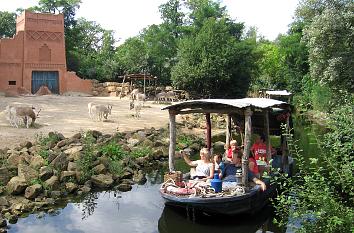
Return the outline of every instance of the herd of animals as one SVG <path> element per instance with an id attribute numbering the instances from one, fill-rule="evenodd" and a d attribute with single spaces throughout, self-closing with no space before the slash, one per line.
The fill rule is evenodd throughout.
<path id="1" fill-rule="evenodd" d="M 27 128 L 33 126 L 41 111 L 41 109 L 38 109 L 32 106 L 17 106 L 7 105 L 5 111 L 6 117 L 12 127 L 20 128 L 19 126 L 23 125 Z M 111 115 L 113 106 L 109 104 L 105 105 L 91 102 L 88 105 L 88 114 L 90 118 L 95 121 L 102 121 L 107 120 L 109 115 Z M 134 89 L 130 94 L 130 101 L 129 108 L 134 111 L 134 117 L 138 118 L 142 117 L 140 113 L 142 109 L 147 98 L 145 94 L 139 92 L 139 89 Z M 173 102 L 178 100 L 177 95 L 174 91 L 163 91 L 155 95 L 154 102 L 159 103 L 170 101 Z"/>

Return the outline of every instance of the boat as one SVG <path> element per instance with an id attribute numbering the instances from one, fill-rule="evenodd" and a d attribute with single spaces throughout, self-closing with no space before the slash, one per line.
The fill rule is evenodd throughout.
<path id="1" fill-rule="evenodd" d="M 224 193 L 224 187 L 222 193 L 216 193 L 212 190 L 210 195 L 197 195 L 190 191 L 187 185 L 179 187 L 177 183 L 173 185 L 173 189 L 167 189 L 165 185 L 160 188 L 160 193 L 166 205 L 185 208 L 187 209 L 192 208 L 196 210 L 211 214 L 233 215 L 237 214 L 246 213 L 252 214 L 260 210 L 269 203 L 270 199 L 276 195 L 277 183 L 271 183 L 269 178 L 262 180 L 266 183 L 267 189 L 263 192 L 260 186 L 248 181 L 248 158 L 250 153 L 251 143 L 251 133 L 262 133 L 266 136 L 267 154 L 268 161 L 271 161 L 271 152 L 270 135 L 282 135 L 281 125 L 284 124 L 288 131 L 291 106 L 287 102 L 266 98 L 245 98 L 241 99 L 203 99 L 186 101 L 172 104 L 163 108 L 163 110 L 169 110 L 169 116 L 170 141 L 169 150 L 169 174 L 177 174 L 175 170 L 174 164 L 176 144 L 176 116 L 183 114 L 204 113 L 206 118 L 206 144 L 209 151 L 212 147 L 211 136 L 211 125 L 210 114 L 216 113 L 226 115 L 226 143 L 230 143 L 231 137 L 232 123 L 244 129 L 244 150 L 242 158 L 242 184 L 235 184 L 237 188 L 242 188 L 244 192 L 234 192 Z M 283 171 L 289 171 L 288 156 L 285 150 L 282 151 L 280 169 Z M 286 142 L 282 139 L 282 148 L 286 148 Z"/>

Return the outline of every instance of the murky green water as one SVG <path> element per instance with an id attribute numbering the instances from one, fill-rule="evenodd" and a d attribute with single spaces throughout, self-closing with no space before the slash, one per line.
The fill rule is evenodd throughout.
<path id="1" fill-rule="evenodd" d="M 97 233 L 111 233 L 115 232 L 124 233 L 153 233 L 157 232 L 164 233 L 206 233 L 223 232 L 242 233 L 267 232 L 282 233 L 291 231 L 284 229 L 280 229 L 272 223 L 273 217 L 273 211 L 269 206 L 253 216 L 241 216 L 217 218 L 206 216 L 194 215 L 189 211 L 182 209 L 178 210 L 164 206 L 164 203 L 158 191 L 162 180 L 162 173 L 156 171 L 147 175 L 148 180 L 146 184 L 142 185 L 135 185 L 131 191 L 125 193 L 117 192 L 105 192 L 93 193 L 74 203 L 65 204 L 53 214 L 43 213 L 32 214 L 25 218 L 20 218 L 16 224 L 10 224 L 9 233 Z M 299 141 L 300 148 L 304 151 L 304 155 L 313 157 L 319 151 L 316 144 L 315 135 L 324 133 L 312 125 L 298 119 L 295 123 L 296 130 L 294 135 Z"/>

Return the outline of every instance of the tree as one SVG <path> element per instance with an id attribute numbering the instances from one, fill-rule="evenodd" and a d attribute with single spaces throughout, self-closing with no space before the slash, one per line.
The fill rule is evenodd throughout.
<path id="1" fill-rule="evenodd" d="M 187 36 L 181 40 L 177 57 L 178 62 L 172 70 L 172 78 L 174 86 L 187 90 L 197 96 L 204 97 L 219 97 L 232 98 L 243 97 L 247 91 L 252 69 L 252 54 L 253 48 L 248 42 L 238 42 L 234 36 L 230 33 L 230 29 L 225 19 L 220 19 L 210 18 L 203 20 L 203 26 L 193 35 Z"/>
<path id="2" fill-rule="evenodd" d="M 352 1 L 343 0 L 323 1 L 305 0 L 298 11 L 298 17 L 305 19 L 307 23 L 304 32 L 304 39 L 309 49 L 309 55 L 310 71 L 311 77 L 321 83 L 329 86 L 334 90 L 346 90 L 350 92 L 354 92 L 354 83 L 353 79 L 354 67 L 354 53 L 353 38 L 354 30 L 353 23 L 354 15 L 353 11 L 354 5 Z"/>
<path id="3" fill-rule="evenodd" d="M 16 32 L 16 14 L 14 13 L 9 12 L 5 11 L 0 11 L 0 38 L 9 38 L 14 36 Z"/>

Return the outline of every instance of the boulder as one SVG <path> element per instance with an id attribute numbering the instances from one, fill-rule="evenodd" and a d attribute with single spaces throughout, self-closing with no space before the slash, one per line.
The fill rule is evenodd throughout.
<path id="1" fill-rule="evenodd" d="M 77 169 L 77 164 L 74 162 L 70 162 L 69 161 L 67 170 L 70 171 L 76 171 Z"/>
<path id="2" fill-rule="evenodd" d="M 65 183 L 65 190 L 69 193 L 73 193 L 78 190 L 78 185 L 72 182 L 67 182 L 69 183 Z"/>
<path id="3" fill-rule="evenodd" d="M 15 176 L 14 178 L 13 176 L 7 184 L 7 189 L 10 195 L 15 195 L 23 193 L 26 187 L 27 187 L 27 183 L 25 179 L 22 177 Z"/>
<path id="4" fill-rule="evenodd" d="M 33 184 L 35 185 L 29 186 L 27 187 L 25 191 L 25 195 L 24 196 L 28 199 L 33 199 L 37 197 L 42 191 L 42 185 L 38 184 Z"/>
<path id="5" fill-rule="evenodd" d="M 98 174 L 100 175 L 95 175 L 91 176 L 91 180 L 94 187 L 103 188 L 108 188 L 112 185 L 114 180 L 113 179 L 111 174 Z"/>
<path id="6" fill-rule="evenodd" d="M 131 185 L 126 183 L 123 183 L 118 185 L 117 184 L 116 189 L 117 189 L 122 192 L 126 192 L 131 190 L 132 188 L 132 186 Z"/>
<path id="7" fill-rule="evenodd" d="M 53 176 L 44 182 L 47 187 L 51 190 L 54 190 L 58 188 L 59 186 L 59 178 L 57 176 Z"/>
<path id="8" fill-rule="evenodd" d="M 18 176 L 24 178 L 26 182 L 28 182 L 34 179 L 37 179 L 38 177 L 38 172 L 34 169 L 27 165 L 23 164 L 19 164 L 18 167 Z"/>
<path id="9" fill-rule="evenodd" d="M 61 172 L 60 181 L 62 181 L 75 180 L 76 178 L 76 172 L 74 171 L 63 171 Z"/>
<path id="10" fill-rule="evenodd" d="M 67 168 L 68 163 L 68 159 L 65 153 L 62 153 L 58 155 L 50 164 L 51 165 L 55 168 L 56 168 L 60 170 L 66 170 Z"/>
<path id="11" fill-rule="evenodd" d="M 37 155 L 35 156 L 33 156 L 30 162 L 30 167 L 35 168 L 33 169 L 38 169 L 43 166 L 45 162 L 43 158 L 41 156 Z"/>
<path id="12" fill-rule="evenodd" d="M 72 154 L 74 154 L 78 152 L 82 151 L 83 147 L 84 146 L 76 146 L 72 147 L 68 149 L 65 150 L 64 153 L 70 156 Z"/>
<path id="13" fill-rule="evenodd" d="M 43 167 L 41 167 L 39 171 L 39 178 L 43 181 L 48 179 L 53 176 L 53 169 L 51 167 L 45 166 Z"/>
<path id="14" fill-rule="evenodd" d="M 10 174 L 9 170 L 5 167 L 1 167 L 0 170 L 0 182 L 3 184 L 7 184 L 9 181 L 12 175 Z"/>
<path id="15" fill-rule="evenodd" d="M 106 168 L 103 164 L 99 164 L 93 168 L 94 174 L 102 174 L 106 172 Z"/>

